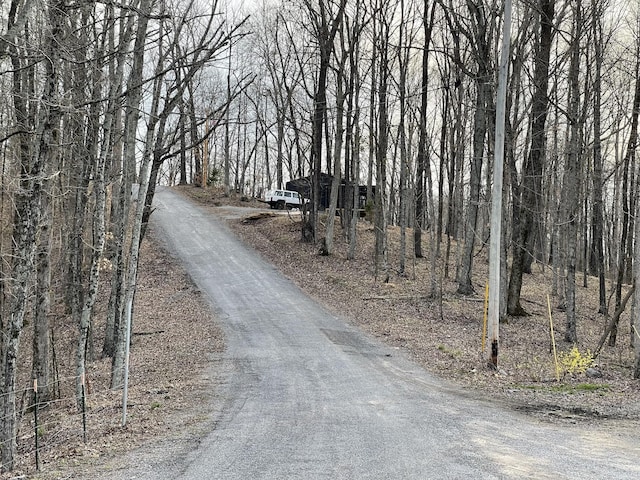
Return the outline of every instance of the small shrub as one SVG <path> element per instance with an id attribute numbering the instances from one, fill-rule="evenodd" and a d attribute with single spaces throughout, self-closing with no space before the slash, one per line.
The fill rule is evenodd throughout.
<path id="1" fill-rule="evenodd" d="M 365 215 L 365 219 L 370 222 L 373 222 L 374 218 L 375 209 L 375 205 L 373 200 L 369 200 L 365 205 L 364 209 Z"/>
<path id="2" fill-rule="evenodd" d="M 561 352 L 558 357 L 560 365 L 565 374 L 575 375 L 584 373 L 589 368 L 593 365 L 594 359 L 592 353 L 587 349 L 585 353 L 581 353 L 576 346 L 573 346 L 571 350 L 567 353 Z"/>
<path id="3" fill-rule="evenodd" d="M 217 184 L 219 182 L 221 173 L 219 168 L 215 167 L 212 167 L 209 171 L 209 175 L 207 183 L 208 186 L 213 186 Z"/>

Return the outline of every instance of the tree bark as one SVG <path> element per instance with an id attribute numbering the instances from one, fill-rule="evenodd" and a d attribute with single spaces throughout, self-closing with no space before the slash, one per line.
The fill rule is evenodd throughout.
<path id="1" fill-rule="evenodd" d="M 376 136 L 377 140 L 375 145 L 376 159 L 375 217 L 374 221 L 375 239 L 374 253 L 375 257 L 375 277 L 380 278 L 385 282 L 389 281 L 387 250 L 387 225 L 386 190 L 387 178 L 386 173 L 388 138 L 388 128 L 387 95 L 389 76 L 388 54 L 389 34 L 389 25 L 382 18 L 381 28 L 374 47 L 378 50 L 379 64 L 373 68 L 378 70 L 378 118 Z"/>
<path id="2" fill-rule="evenodd" d="M 429 53 L 432 29 L 434 21 L 435 9 L 435 1 L 432 6 L 430 16 L 428 13 L 429 9 L 428 0 L 424 0 L 423 11 L 424 44 L 422 48 L 421 81 L 419 122 L 419 136 L 417 158 L 416 162 L 415 199 L 415 215 L 413 244 L 415 258 L 423 258 L 422 243 L 422 233 L 424 226 L 424 213 L 425 209 L 424 190 L 424 173 L 427 166 L 427 134 L 426 130 L 428 103 L 429 67 Z"/>
<path id="3" fill-rule="evenodd" d="M 40 403 L 45 403 L 52 399 L 53 390 L 51 379 L 50 340 L 50 332 L 49 317 L 51 301 L 51 243 L 53 218 L 51 201 L 48 195 L 52 184 L 48 179 L 43 181 L 43 191 L 47 192 L 41 196 L 41 216 L 39 237 L 36 255 L 36 284 L 33 331 L 32 378 L 37 379 L 38 391 L 38 399 Z M 53 126 L 53 149 L 58 145 L 56 126 Z M 54 170 L 51 164 L 47 170 L 47 176 Z"/>
<path id="4" fill-rule="evenodd" d="M 540 29 L 536 49 L 534 69 L 534 95 L 532 100 L 531 127 L 531 139 L 529 151 L 523 167 L 521 201 L 514 200 L 514 206 L 519 205 L 518 224 L 513 227 L 518 233 L 518 239 L 514 245 L 512 263 L 507 296 L 507 314 L 517 316 L 526 314 L 520 303 L 520 297 L 523 276 L 525 269 L 526 256 L 531 254 L 534 230 L 535 218 L 540 215 L 539 208 L 541 201 L 541 182 L 546 148 L 545 143 L 545 131 L 548 103 L 549 61 L 555 29 L 553 24 L 555 4 L 555 0 L 540 0 L 539 5 L 540 17 Z"/>
<path id="5" fill-rule="evenodd" d="M 47 8 L 47 27 L 44 33 L 43 47 L 44 53 L 44 78 L 43 89 L 36 118 L 30 118 L 23 75 L 29 73 L 21 59 L 20 47 L 16 45 L 9 46 L 9 55 L 13 70 L 12 100 L 16 123 L 17 136 L 20 167 L 19 188 L 15 195 L 14 228 L 12 241 L 13 255 L 10 316 L 3 335 L 2 422 L 2 443 L 0 449 L 3 471 L 13 471 L 17 446 L 16 439 L 18 420 L 16 408 L 16 384 L 20 341 L 28 300 L 27 292 L 33 277 L 37 244 L 37 234 L 41 219 L 41 198 L 43 194 L 43 179 L 46 164 L 53 164 L 55 133 L 60 116 L 57 100 L 58 66 L 59 51 L 56 47 L 62 28 L 62 4 L 52 1 Z M 32 125 L 36 126 L 35 134 L 31 140 L 27 133 Z M 16 18 L 9 18 L 9 28 L 13 27 Z"/>
<path id="6" fill-rule="evenodd" d="M 631 262 L 630 250 L 628 250 L 628 238 L 631 225 L 630 217 L 632 211 L 632 207 L 628 192 L 629 176 L 634 173 L 631 169 L 631 165 L 635 159 L 638 137 L 638 126 L 640 114 L 640 69 L 640 57 L 636 64 L 636 82 L 632 110 L 631 127 L 623 161 L 622 200 L 623 209 L 622 216 L 622 227 L 619 255 L 617 277 L 615 290 L 616 298 L 616 308 L 621 304 L 622 290 L 627 262 Z M 609 346 L 615 346 L 617 334 L 617 327 L 614 325 L 609 337 Z"/>
<path id="7" fill-rule="evenodd" d="M 576 273 L 578 218 L 579 202 L 580 163 L 582 156 L 582 122 L 580 118 L 580 85 L 579 81 L 580 65 L 580 47 L 582 35 L 582 9 L 581 0 L 577 1 L 575 8 L 575 17 L 574 32 L 570 48 L 571 56 L 568 76 L 569 80 L 569 102 L 568 113 L 570 126 L 568 152 L 566 159 L 562 193 L 562 222 L 564 226 L 566 242 L 565 264 L 566 272 L 566 316 L 564 340 L 572 344 L 577 342 L 575 277 Z"/>
<path id="8" fill-rule="evenodd" d="M 477 235 L 476 231 L 480 197 L 481 177 L 488 123 L 488 112 L 491 108 L 492 100 L 492 83 L 489 65 L 491 37 L 493 29 L 487 24 L 488 18 L 481 3 L 475 4 L 468 0 L 468 5 L 472 16 L 475 20 L 474 44 L 477 67 L 476 77 L 476 93 L 473 135 L 473 147 L 470 176 L 470 189 L 467 210 L 465 236 L 462 259 L 458 275 L 458 294 L 469 295 L 475 292 L 472 283 L 472 273 L 474 249 Z"/>
<path id="9" fill-rule="evenodd" d="M 124 80 L 124 67 L 133 37 L 135 29 L 135 15 L 128 15 L 126 24 L 122 19 L 116 57 L 109 66 L 109 76 L 110 92 L 106 115 L 112 115 L 112 123 L 111 144 L 109 150 L 109 163 L 113 164 L 115 179 L 112 186 L 111 193 L 110 235 L 111 239 L 108 251 L 108 258 L 112 265 L 111 286 L 102 352 L 103 357 L 110 357 L 114 356 L 122 310 L 121 304 L 123 279 L 125 266 L 124 257 L 130 200 L 131 186 L 133 182 L 131 175 L 131 168 L 125 165 L 124 161 L 122 140 L 123 134 L 121 123 L 123 113 L 118 101 Z M 115 52 L 115 44 L 109 49 Z M 110 43 L 116 43 L 111 38 Z"/>
<path id="10" fill-rule="evenodd" d="M 314 95 L 314 105 L 312 127 L 311 152 L 311 178 L 312 182 L 311 189 L 311 209 L 309 221 L 303 228 L 303 233 L 307 227 L 311 232 L 312 242 L 317 243 L 321 189 L 323 129 L 326 116 L 327 102 L 327 76 L 333 49 L 333 42 L 342 22 L 343 15 L 347 0 L 341 0 L 337 13 L 333 19 L 329 18 L 329 12 L 324 0 L 320 0 L 318 13 L 313 15 L 319 19 L 315 27 L 315 33 L 319 48 L 319 64 L 316 85 Z M 309 4 L 309 9 L 313 14 L 313 8 Z M 303 239 L 307 236 L 303 234 Z"/>
<path id="11" fill-rule="evenodd" d="M 133 53 L 133 63 L 127 84 L 123 162 L 125 172 L 128 165 L 135 165 L 136 157 L 136 133 L 139 116 L 139 108 L 142 98 L 142 75 L 143 71 L 146 36 L 152 0 L 141 0 L 139 8 L 138 23 L 136 31 Z M 120 388 L 123 384 L 125 357 L 125 332 L 126 324 L 121 317 L 117 323 L 115 351 L 113 357 L 111 377 L 111 388 Z M 128 300 L 132 300 L 137 272 L 137 263 L 138 241 L 132 232 L 130 252 L 136 254 L 135 258 L 128 257 L 129 269 L 121 272 L 123 284 L 120 299 L 119 312 L 126 305 Z M 130 185 L 125 178 L 120 193 L 121 213 L 123 220 L 122 229 L 120 233 L 124 237 L 126 221 L 129 216 L 130 197 L 131 197 Z M 143 198 L 147 191 L 139 187 L 138 192 L 139 204 L 143 204 Z M 124 256 L 125 246 L 123 242 L 121 255 Z M 142 171 L 139 176 L 141 185 L 143 180 Z M 124 266 L 124 257 L 121 261 Z M 130 283 L 133 278 L 133 287 Z"/>
<path id="12" fill-rule="evenodd" d="M 348 244 L 347 259 L 354 260 L 357 242 L 357 226 L 360 214 L 360 126 L 360 84 L 359 61 L 361 26 L 360 20 L 361 2 L 356 3 L 356 17 L 351 33 L 349 41 L 349 100 L 347 114 L 346 147 L 350 160 L 350 179 L 352 188 L 349 200 L 352 210 L 348 229 L 349 246 Z"/>
<path id="13" fill-rule="evenodd" d="M 593 130 L 594 140 L 593 149 L 592 232 L 589 269 L 592 274 L 598 276 L 599 284 L 599 313 L 606 314 L 607 310 L 603 240 L 603 195 L 602 191 L 603 183 L 603 166 L 601 132 L 601 106 L 602 89 L 601 74 L 603 58 L 602 37 L 602 16 L 597 11 L 599 3 L 597 0 L 592 0 L 592 23 L 595 63 L 594 85 Z"/>

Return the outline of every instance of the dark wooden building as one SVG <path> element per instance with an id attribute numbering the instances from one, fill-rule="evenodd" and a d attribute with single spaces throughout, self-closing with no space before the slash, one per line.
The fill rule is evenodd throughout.
<path id="1" fill-rule="evenodd" d="M 299 193 L 303 198 L 310 199 L 312 190 L 312 181 L 311 177 L 304 177 L 287 182 L 285 188 Z M 329 207 L 333 176 L 321 172 L 320 183 L 320 191 L 319 208 L 324 209 Z M 366 185 L 358 185 L 359 195 L 359 209 L 364 209 L 367 201 L 367 189 Z M 338 208 L 344 208 L 345 200 L 345 196 L 347 188 L 343 179 L 339 187 L 338 198 Z M 375 185 L 372 190 L 375 192 Z"/>

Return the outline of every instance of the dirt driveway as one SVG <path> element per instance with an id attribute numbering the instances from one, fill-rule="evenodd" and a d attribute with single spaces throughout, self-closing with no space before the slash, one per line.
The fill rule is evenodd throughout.
<path id="1" fill-rule="evenodd" d="M 160 458 L 149 451 L 146 457 L 109 474 L 109 478 L 259 478 L 268 479 L 297 478 L 313 479 L 416 478 L 636 478 L 640 477 L 639 452 L 634 432 L 575 425 L 550 425 L 488 403 L 431 376 L 404 356 L 399 349 L 380 344 L 318 305 L 258 256 L 238 242 L 222 223 L 167 189 L 158 192 L 154 220 L 168 248 L 181 260 L 198 286 L 207 295 L 225 331 L 228 346 L 221 359 L 222 370 L 212 426 L 197 445 L 173 446 L 185 454 Z"/>

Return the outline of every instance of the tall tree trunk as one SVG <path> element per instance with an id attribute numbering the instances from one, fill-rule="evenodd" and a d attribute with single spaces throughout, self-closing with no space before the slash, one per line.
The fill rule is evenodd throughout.
<path id="1" fill-rule="evenodd" d="M 36 258 L 36 284 L 33 331 L 32 378 L 37 380 L 39 402 L 45 403 L 52 399 L 53 390 L 51 380 L 50 341 L 50 332 L 49 317 L 51 301 L 51 263 L 50 259 L 53 215 L 50 196 L 48 192 L 51 187 L 51 181 L 43 180 L 43 191 L 48 193 L 41 195 L 41 214 L 40 228 Z M 53 149 L 58 145 L 57 126 L 53 125 L 54 131 L 52 136 L 54 140 Z M 52 172 L 54 165 L 48 165 L 48 172 Z"/>
<path id="2" fill-rule="evenodd" d="M 474 293 L 472 282 L 472 270 L 480 197 L 481 177 L 488 123 L 488 112 L 491 108 L 492 100 L 492 84 L 489 66 L 491 35 L 492 28 L 487 23 L 489 17 L 485 13 L 481 3 L 476 5 L 469 1 L 468 5 L 475 22 L 474 40 L 475 44 L 477 68 L 476 79 L 476 95 L 473 134 L 473 147 L 470 176 L 470 189 L 467 210 L 465 236 L 462 259 L 458 275 L 458 294 L 469 295 Z"/>
<path id="3" fill-rule="evenodd" d="M 359 20 L 361 9 L 361 3 L 359 0 L 356 5 L 356 19 L 351 32 L 349 52 L 349 100 L 347 114 L 346 148 L 350 157 L 350 178 L 352 186 L 351 196 L 349 200 L 352 208 L 352 213 L 348 227 L 349 235 L 349 243 L 347 257 L 350 261 L 354 259 L 357 242 L 357 224 L 359 220 L 360 198 L 360 112 L 359 98 L 360 88 L 359 61 L 361 25 Z"/>
<path id="4" fill-rule="evenodd" d="M 602 35 L 602 14 L 598 12 L 600 3 L 596 0 L 592 0 L 592 23 L 595 63 L 594 86 L 593 125 L 594 142 L 593 147 L 593 173 L 592 180 L 593 184 L 592 195 L 592 233 L 589 269 L 591 273 L 597 275 L 599 280 L 599 313 L 607 314 L 604 256 L 603 245 L 603 200 L 602 196 L 603 178 L 603 166 L 601 140 L 601 101 L 602 91 L 601 74 L 603 58 Z"/>
<path id="5" fill-rule="evenodd" d="M 448 86 L 444 88 L 443 94 L 444 96 L 442 108 L 442 120 L 440 140 L 440 155 L 438 177 L 438 201 L 436 221 L 436 255 L 440 257 L 441 249 L 441 245 L 444 222 L 444 184 L 445 172 L 447 169 L 447 163 L 446 159 L 447 153 L 447 140 L 450 129 L 448 124 L 450 117 L 450 106 L 451 96 L 450 89 Z"/>
<path id="6" fill-rule="evenodd" d="M 636 261 L 633 266 L 634 274 L 634 279 L 633 283 L 634 287 L 634 308 L 632 308 L 631 323 L 631 335 L 633 339 L 632 344 L 634 348 L 635 356 L 633 375 L 633 379 L 640 379 L 640 295 L 638 295 L 638 286 L 640 286 L 640 262 Z M 636 97 L 640 86 L 640 76 L 638 76 L 639 71 L 636 66 Z M 638 259 L 640 254 L 640 242 L 636 241 L 635 246 L 635 258 Z M 636 238 L 640 238 L 640 222 L 636 222 Z M 636 203 L 636 215 L 640 215 L 640 203 Z M 639 109 L 636 107 L 636 116 Z M 635 106 L 640 108 L 640 105 Z"/>
<path id="7" fill-rule="evenodd" d="M 104 248 L 106 235 L 105 230 L 106 191 L 105 180 L 105 166 L 108 153 L 106 146 L 97 159 L 93 184 L 95 199 L 93 229 L 94 241 L 88 286 L 79 323 L 79 332 L 76 355 L 76 397 L 78 409 L 82 407 L 82 396 L 84 384 L 84 376 L 86 369 L 86 361 L 91 319 L 98 292 L 100 269 L 100 262 Z M 105 134 L 105 144 L 109 146 L 110 128 Z"/>
<path id="8" fill-rule="evenodd" d="M 108 306 L 102 355 L 106 357 L 114 356 L 122 310 L 121 304 L 123 279 L 125 266 L 124 261 L 124 254 L 126 247 L 128 216 L 130 205 L 132 177 L 132 168 L 124 164 L 125 160 L 123 153 L 122 109 L 118 100 L 121 92 L 124 79 L 124 66 L 133 36 L 135 24 L 135 15 L 128 15 L 126 22 L 121 18 L 117 57 L 109 66 L 109 79 L 110 89 L 106 117 L 112 116 L 111 144 L 108 149 L 109 153 L 108 163 L 112 164 L 116 180 L 112 183 L 111 196 L 110 232 L 111 240 L 108 251 L 108 258 L 112 265 L 111 288 Z"/>
<path id="9" fill-rule="evenodd" d="M 433 2 L 430 15 L 428 13 L 429 9 L 428 0 L 424 0 L 423 9 L 423 18 L 424 44 L 422 50 L 421 79 L 419 124 L 419 136 L 417 158 L 416 162 L 415 199 L 415 210 L 414 237 L 413 241 L 415 258 L 423 258 L 422 243 L 422 234 L 424 219 L 425 204 L 424 193 L 424 173 L 427 166 L 427 135 L 426 130 L 428 103 L 429 67 L 429 52 L 432 30 L 434 19 L 436 2 Z"/>
<path id="10" fill-rule="evenodd" d="M 29 117 L 24 77 L 27 71 L 21 60 L 20 46 L 14 45 L 9 46 L 9 55 L 13 70 L 12 98 L 17 131 L 22 132 L 17 135 L 18 148 L 20 163 L 19 188 L 15 195 L 14 228 L 12 241 L 13 255 L 10 316 L 3 335 L 2 422 L 2 440 L 0 450 L 3 471 L 13 471 L 17 446 L 16 439 L 18 421 L 16 407 L 16 385 L 19 347 L 28 301 L 27 291 L 33 280 L 37 242 L 37 234 L 41 218 L 41 198 L 43 194 L 43 177 L 46 165 L 54 163 L 55 134 L 61 114 L 57 105 L 58 63 L 59 51 L 56 47 L 62 28 L 62 4 L 53 2 L 48 5 L 48 27 L 45 31 L 43 44 L 44 54 L 44 77 L 43 92 L 40 100 L 37 120 Z M 35 134 L 31 139 L 27 133 L 34 124 L 36 128 Z M 15 17 L 9 16 L 9 29 L 15 22 Z"/>
<path id="11" fill-rule="evenodd" d="M 630 226 L 631 206 L 630 195 L 628 191 L 629 176 L 635 174 L 630 166 L 634 163 L 638 139 L 638 127 L 640 112 L 640 56 L 636 64 L 636 83 L 632 108 L 631 127 L 623 161 L 622 198 L 622 225 L 621 240 L 619 244 L 619 256 L 616 285 L 615 289 L 616 299 L 616 306 L 620 306 L 622 295 L 622 290 L 626 268 L 626 263 L 632 260 L 626 256 L 631 252 L 628 248 L 628 239 Z M 615 346 L 617 335 L 617 325 L 614 325 L 609 336 L 609 346 Z"/>
<path id="12" fill-rule="evenodd" d="M 408 210 L 407 206 L 408 196 L 408 182 L 409 160 L 407 152 L 407 136 L 405 120 L 407 116 L 407 72 L 409 60 L 409 52 L 407 36 L 405 29 L 405 1 L 400 0 L 401 18 L 399 41 L 397 48 L 397 54 L 399 65 L 399 79 L 398 83 L 400 116 L 398 126 L 398 141 L 400 152 L 399 195 L 398 222 L 400 229 L 400 246 L 398 271 L 400 275 L 405 275 L 406 263 L 406 233 L 408 218 Z"/>
<path id="13" fill-rule="evenodd" d="M 324 248 L 322 253 L 328 255 L 332 255 L 334 248 L 334 238 L 335 220 L 339 194 L 342 177 L 342 152 L 344 129 L 344 104 L 345 100 L 344 89 L 344 70 L 347 58 L 347 53 L 345 52 L 342 57 L 339 66 L 336 70 L 336 123 L 335 132 L 333 177 L 331 187 L 329 206 L 327 217 Z M 343 198 L 343 207 L 345 207 L 345 202 Z"/>
<path id="14" fill-rule="evenodd" d="M 116 94 L 120 89 L 122 74 L 122 69 L 112 79 L 114 83 L 110 85 L 108 108 L 104 115 L 103 124 L 102 146 L 99 153 L 97 149 L 98 144 L 97 137 L 98 111 L 92 111 L 92 120 L 96 126 L 95 138 L 90 141 L 96 145 L 91 148 L 94 164 L 93 171 L 93 192 L 95 199 L 93 221 L 93 244 L 88 282 L 78 326 L 79 330 L 76 352 L 76 403 L 79 411 L 82 407 L 87 357 L 91 357 L 91 320 L 98 293 L 101 262 L 106 240 L 106 187 L 105 176 L 106 166 L 111 155 L 115 125 Z M 99 100 L 103 94 L 101 87 L 103 78 L 101 68 L 94 68 L 93 83 L 94 87 L 93 93 L 94 105 L 100 105 Z M 106 36 L 103 40 L 100 51 L 105 51 Z M 105 25 L 112 20 L 105 17 Z M 99 51 L 94 57 L 99 58 Z"/>
<path id="15" fill-rule="evenodd" d="M 561 204 L 563 208 L 562 223 L 565 227 L 566 249 L 565 257 L 566 279 L 566 319 L 564 340 L 570 343 L 577 343 L 575 278 L 576 270 L 578 221 L 579 205 L 580 162 L 582 154 L 582 142 L 580 114 L 580 85 L 579 81 L 580 63 L 580 47 L 582 35 L 582 9 L 581 0 L 578 1 L 575 7 L 575 16 L 574 33 L 571 46 L 571 59 L 569 69 L 569 102 L 568 113 L 570 126 L 568 151 L 566 159 Z"/>
<path id="16" fill-rule="evenodd" d="M 379 74 L 378 93 L 378 114 L 376 152 L 376 176 L 375 201 L 375 219 L 374 223 L 375 237 L 375 278 L 381 278 L 385 282 L 389 281 L 387 250 L 387 211 L 385 203 L 386 199 L 386 186 L 387 182 L 386 171 L 388 140 L 388 125 L 387 96 L 389 73 L 388 56 L 389 28 L 384 19 L 381 23 L 381 31 L 374 48 L 378 49 L 379 61 L 377 66 Z"/>
<path id="17" fill-rule="evenodd" d="M 198 125 L 193 90 L 190 84 L 188 86 L 189 97 L 188 102 L 188 112 L 190 120 L 191 141 L 193 145 L 196 145 L 201 137 L 198 132 Z M 202 172 L 202 153 L 199 147 L 192 150 L 195 158 L 194 161 L 195 168 L 192 172 L 192 177 L 195 172 L 194 178 L 192 178 L 192 183 L 197 183 L 195 179 L 201 178 Z M 206 138 L 205 141 L 209 141 Z"/>
<path id="18" fill-rule="evenodd" d="M 224 164 L 223 181 L 225 197 L 230 194 L 230 167 L 231 163 L 230 142 L 231 144 L 230 133 L 231 128 L 230 121 L 230 108 L 227 108 L 225 117 L 224 152 Z M 231 63 L 232 57 L 231 44 L 229 44 L 228 59 L 228 67 L 226 81 L 226 101 L 228 105 L 231 101 L 231 80 L 232 68 Z M 206 187 L 209 173 L 208 171 L 203 173 L 203 181 L 201 186 Z M 206 160 L 208 165 L 208 159 L 204 159 Z"/>
<path id="19" fill-rule="evenodd" d="M 517 218 L 519 223 L 513 227 L 519 234 L 513 250 L 511 271 L 509 281 L 507 303 L 507 314 L 516 316 L 526 314 L 520 303 L 520 296 L 525 265 L 526 257 L 531 251 L 535 218 L 540 215 L 539 208 L 541 201 L 541 180 L 545 155 L 545 132 L 548 104 L 549 59 L 555 28 L 553 24 L 555 0 L 540 0 L 539 5 L 540 17 L 540 30 L 536 47 L 534 66 L 534 92 L 532 102 L 530 148 L 523 167 L 522 184 L 522 197 L 520 201 L 514 200 L 514 205 L 520 205 L 520 212 Z"/>
<path id="20" fill-rule="evenodd" d="M 303 228 L 303 240 L 308 236 L 304 232 L 311 232 L 310 236 L 313 242 L 317 242 L 319 218 L 321 188 L 323 129 L 327 106 L 327 77 L 335 37 L 342 22 L 343 13 L 346 6 L 346 0 L 342 0 L 335 18 L 330 19 L 325 0 L 320 0 L 319 5 L 319 14 L 313 12 L 313 16 L 317 17 L 319 22 L 316 26 L 316 37 L 319 47 L 319 62 L 318 73 L 314 95 L 314 106 L 312 126 L 312 149 L 311 154 L 312 162 L 312 169 L 311 174 L 312 184 L 311 188 L 312 196 L 310 217 L 308 222 Z"/>
<path id="21" fill-rule="evenodd" d="M 457 224 L 460 214 L 459 209 L 462 205 L 460 182 L 460 174 L 461 159 L 464 155 L 464 143 L 459 141 L 463 134 L 463 86 L 460 77 L 461 71 L 458 65 L 461 63 L 459 37 L 454 33 L 453 37 L 454 49 L 454 59 L 460 62 L 455 62 L 453 68 L 453 77 L 455 78 L 453 94 L 454 128 L 450 130 L 448 140 L 450 156 L 447 181 L 448 185 L 448 197 L 446 230 L 447 240 L 444 261 L 444 278 L 449 278 L 449 263 L 451 251 L 452 238 L 457 238 Z"/>
<path id="22" fill-rule="evenodd" d="M 136 155 L 136 133 L 139 116 L 139 108 L 142 97 L 142 77 L 145 54 L 145 42 L 152 0 L 141 0 L 139 10 L 138 23 L 133 53 L 133 63 L 128 81 L 125 115 L 125 128 L 123 162 L 125 173 L 128 165 L 135 165 Z M 116 335 L 117 341 L 112 363 L 111 382 L 111 388 L 117 388 L 123 385 L 125 354 L 126 323 L 121 317 L 117 325 Z M 137 257 L 138 247 L 137 240 L 132 232 L 130 252 L 136 254 L 135 258 L 128 257 L 129 267 L 126 272 L 122 271 L 122 289 L 119 311 L 126 307 L 128 301 L 132 299 L 137 273 Z M 124 219 L 128 219 L 131 193 L 130 185 L 125 177 L 120 193 L 122 208 L 120 213 Z M 143 193 L 141 185 L 138 190 L 139 204 L 144 204 L 142 200 L 146 192 L 146 187 Z M 144 181 L 141 168 L 139 179 L 140 185 Z M 126 222 L 120 226 L 124 229 L 119 233 L 124 235 Z M 124 255 L 124 245 L 121 255 Z M 124 266 L 124 258 L 121 262 Z M 129 284 L 133 279 L 133 285 Z"/>
<path id="23" fill-rule="evenodd" d="M 179 123 L 180 137 L 179 135 L 180 143 L 179 170 L 179 185 L 186 185 L 188 182 L 187 178 L 186 145 L 186 111 L 185 104 L 184 100 L 180 102 L 180 112 Z"/>

